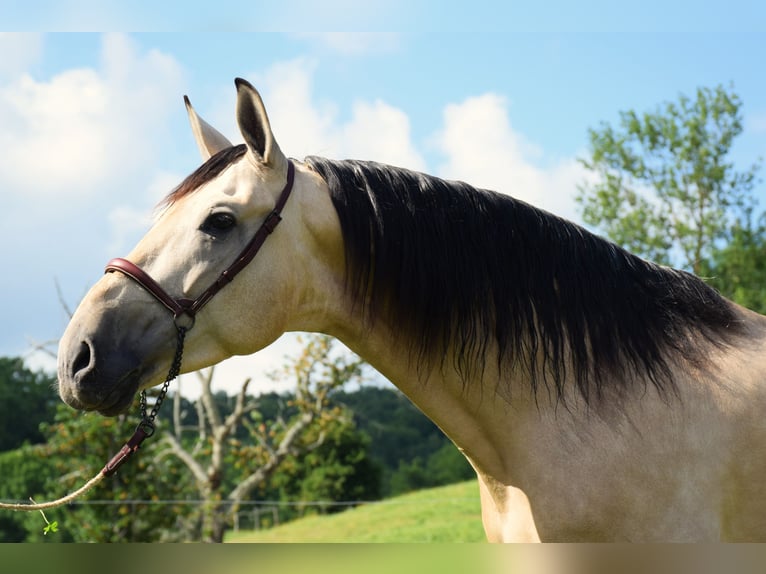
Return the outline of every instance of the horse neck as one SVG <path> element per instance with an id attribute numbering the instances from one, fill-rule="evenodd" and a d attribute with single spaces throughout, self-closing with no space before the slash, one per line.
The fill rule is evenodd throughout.
<path id="1" fill-rule="evenodd" d="M 506 468 L 510 463 L 506 450 L 510 444 L 509 439 L 514 433 L 513 418 L 508 416 L 509 403 L 496 393 L 498 373 L 489 368 L 480 376 L 465 379 L 452 365 L 451 361 L 442 362 L 439 357 L 432 361 L 420 361 L 411 352 L 412 344 L 396 327 L 377 321 L 371 325 L 355 314 L 348 314 L 339 329 L 329 332 L 363 358 L 401 391 L 449 437 L 468 458 L 475 467 L 495 476 L 507 475 Z M 526 409 L 526 400 L 514 404 L 514 409 Z"/>

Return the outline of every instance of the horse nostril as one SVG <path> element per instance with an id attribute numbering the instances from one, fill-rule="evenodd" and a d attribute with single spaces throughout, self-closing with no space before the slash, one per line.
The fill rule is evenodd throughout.
<path id="1" fill-rule="evenodd" d="M 86 370 L 90 366 L 92 354 L 90 345 L 86 342 L 81 342 L 79 350 L 72 364 L 72 376 L 76 375 L 82 371 Z"/>

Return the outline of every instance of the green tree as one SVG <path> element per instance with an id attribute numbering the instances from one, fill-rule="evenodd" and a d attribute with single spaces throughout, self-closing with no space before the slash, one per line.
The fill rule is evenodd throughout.
<path id="1" fill-rule="evenodd" d="M 281 500 L 300 503 L 296 506 L 300 515 L 313 512 L 330 513 L 341 511 L 344 507 L 331 504 L 325 507 L 316 505 L 316 501 L 345 502 L 377 500 L 380 496 L 380 469 L 368 455 L 369 438 L 357 429 L 350 414 L 339 409 L 337 418 L 328 422 L 320 432 L 325 434 L 321 445 L 305 454 L 289 457 L 272 479 L 271 485 L 279 490 Z M 317 434 L 306 438 L 310 441 L 318 439 Z M 308 504 L 301 506 L 301 502 Z"/>
<path id="2" fill-rule="evenodd" d="M 46 482 L 53 479 L 53 469 L 44 456 L 45 445 L 31 445 L 27 444 L 17 449 L 0 453 L 0 499 L 17 502 L 28 502 L 30 497 L 42 501 Z M 42 533 L 42 518 L 38 515 L 19 512 L 0 511 L 0 542 L 23 542 L 27 540 L 31 531 L 36 529 Z"/>
<path id="3" fill-rule="evenodd" d="M 366 445 L 343 410 L 329 404 L 330 392 L 349 383 L 360 381 L 365 363 L 357 357 L 337 352 L 333 338 L 314 334 L 305 339 L 306 345 L 298 356 L 288 361 L 282 371 L 273 375 L 274 379 L 295 384 L 295 392 L 274 402 L 274 395 L 268 395 L 261 411 L 260 400 L 246 395 L 249 380 L 245 381 L 230 413 L 224 415 L 212 392 L 213 370 L 201 374 L 202 392 L 198 403 L 199 425 L 188 439 L 179 429 L 185 428 L 180 420 L 174 423 L 172 432 L 163 432 L 164 453 L 178 459 L 187 467 L 199 498 L 205 501 L 200 510 L 202 540 L 212 542 L 222 542 L 225 530 L 233 523 L 242 503 L 256 493 L 276 489 L 287 499 L 305 501 L 317 495 L 326 501 L 368 496 L 375 483 L 360 489 L 359 478 L 366 473 Z M 240 426 L 248 430 L 248 439 L 241 439 Z M 266 418 L 263 412 L 269 412 L 272 418 Z"/>
<path id="4" fill-rule="evenodd" d="M 40 422 L 52 421 L 56 403 L 60 402 L 54 390 L 55 378 L 41 371 L 35 372 L 26 367 L 22 359 L 17 357 L 12 358 L 0 357 L 0 452 L 20 447 L 24 443 L 39 443 L 45 440 L 39 429 Z"/>
<path id="5" fill-rule="evenodd" d="M 428 457 L 426 467 L 433 481 L 434 486 L 450 484 L 467 480 L 475 477 L 475 471 L 460 452 L 451 441 L 448 441 L 438 450 Z"/>
<path id="6" fill-rule="evenodd" d="M 416 407 L 399 390 L 392 387 L 384 388 L 370 386 L 361 388 L 352 393 L 340 391 L 333 394 L 334 402 L 347 406 L 353 413 L 357 426 L 370 437 L 369 456 L 381 467 L 381 495 L 388 496 L 422 488 L 446 484 L 475 476 L 472 468 L 465 458 L 439 428 Z"/>
<path id="7" fill-rule="evenodd" d="M 751 191 L 756 183 L 760 163 L 741 171 L 736 169 L 730 158 L 733 143 L 742 130 L 741 100 L 732 90 L 718 85 L 715 89 L 699 88 L 694 99 L 681 95 L 677 102 L 667 102 L 654 111 L 639 115 L 634 111 L 621 112 L 618 127 L 604 123 L 597 129 L 589 130 L 590 156 L 580 162 L 595 174 L 595 179 L 580 186 L 578 198 L 584 221 L 630 251 L 659 263 L 676 265 L 700 275 L 710 269 L 717 250 L 730 242 L 736 229 L 746 229 L 750 224 L 748 219 L 756 206 Z"/>
<path id="8" fill-rule="evenodd" d="M 766 314 L 766 216 L 762 216 L 754 225 L 736 225 L 732 228 L 729 242 L 714 252 L 707 269 L 703 271 L 708 283 L 738 303 L 762 314 Z"/>

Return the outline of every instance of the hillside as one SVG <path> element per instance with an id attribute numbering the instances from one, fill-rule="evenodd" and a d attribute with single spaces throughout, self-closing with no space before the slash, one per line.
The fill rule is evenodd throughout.
<path id="1" fill-rule="evenodd" d="M 231 532 L 226 537 L 225 542 L 261 542 L 265 543 L 288 542 L 484 542 L 485 538 L 481 521 L 481 514 L 477 481 L 471 481 L 414 492 L 379 502 L 367 504 L 338 514 L 306 517 L 271 529 L 256 531 Z"/>

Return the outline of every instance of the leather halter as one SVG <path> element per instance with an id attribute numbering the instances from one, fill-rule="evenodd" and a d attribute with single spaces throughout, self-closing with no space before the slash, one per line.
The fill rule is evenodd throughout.
<path id="1" fill-rule="evenodd" d="M 177 326 L 179 317 L 186 315 L 193 325 L 195 316 L 204 305 L 250 263 L 262 246 L 266 239 L 274 230 L 281 220 L 281 212 L 292 190 L 294 179 L 294 164 L 288 159 L 287 181 L 279 197 L 273 210 L 266 218 L 250 241 L 231 265 L 221 273 L 217 279 L 202 293 L 196 299 L 180 298 L 175 298 L 170 295 L 147 273 L 133 263 L 123 258 L 116 258 L 109 261 L 106 266 L 105 272 L 121 272 L 135 281 L 152 295 L 172 313 Z"/>

